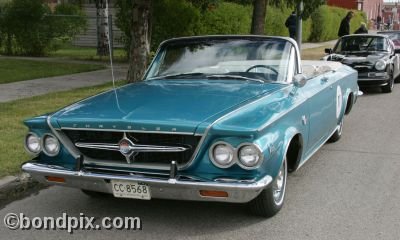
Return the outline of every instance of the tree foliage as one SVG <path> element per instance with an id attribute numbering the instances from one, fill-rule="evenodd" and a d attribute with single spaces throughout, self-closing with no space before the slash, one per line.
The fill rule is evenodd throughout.
<path id="1" fill-rule="evenodd" d="M 282 7 L 293 8 L 294 11 L 296 7 L 299 2 L 303 1 L 304 6 L 303 17 L 303 18 L 307 19 L 311 14 L 313 12 L 320 6 L 326 3 L 326 0 L 268 0 L 268 4 L 271 6 L 278 7 L 284 8 Z M 253 4 L 255 0 L 227 0 L 227 1 L 245 5 Z"/>
<path id="2" fill-rule="evenodd" d="M 44 0 L 13 0 L 3 6 L 1 12 L 0 28 L 4 37 L 0 40 L 4 43 L 2 44 L 6 54 L 21 54 L 35 56 L 40 56 L 44 55 L 46 51 L 54 47 L 53 43 L 55 39 L 68 37 L 70 38 L 86 26 L 86 21 L 76 7 L 65 4 L 60 5 L 54 10 L 59 14 L 73 14 L 77 17 L 71 18 L 63 17 L 59 18 L 54 15 Z"/>

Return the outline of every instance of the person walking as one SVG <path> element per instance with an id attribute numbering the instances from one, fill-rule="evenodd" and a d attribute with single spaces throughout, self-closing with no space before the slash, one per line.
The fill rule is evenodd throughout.
<path id="1" fill-rule="evenodd" d="M 368 34 L 368 30 L 366 26 L 366 23 L 362 22 L 361 23 L 361 24 L 359 28 L 353 33 L 356 34 Z"/>
<path id="2" fill-rule="evenodd" d="M 378 15 L 376 20 L 377 24 L 377 30 L 380 31 L 381 29 L 382 17 L 379 15 Z"/>
<path id="3" fill-rule="evenodd" d="M 285 23 L 285 26 L 288 28 L 289 32 L 290 38 L 295 39 L 296 37 L 296 14 L 294 10 L 289 17 L 287 19 Z"/>
<path id="4" fill-rule="evenodd" d="M 349 11 L 346 16 L 342 19 L 339 29 L 338 34 L 339 37 L 341 37 L 345 35 L 349 35 L 350 33 L 350 21 L 351 19 L 354 15 L 353 11 Z"/>

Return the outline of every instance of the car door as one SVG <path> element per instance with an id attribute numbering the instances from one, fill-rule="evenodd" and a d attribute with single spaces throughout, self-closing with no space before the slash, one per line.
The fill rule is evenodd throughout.
<path id="1" fill-rule="evenodd" d="M 317 148 L 324 143 L 336 127 L 338 122 L 337 119 L 337 99 L 342 99 L 342 90 L 338 91 L 338 85 L 333 76 L 334 72 L 331 71 L 309 79 L 304 87 L 303 92 L 307 95 L 309 107 L 309 127 L 308 146 L 306 151 L 306 155 L 310 154 Z"/>

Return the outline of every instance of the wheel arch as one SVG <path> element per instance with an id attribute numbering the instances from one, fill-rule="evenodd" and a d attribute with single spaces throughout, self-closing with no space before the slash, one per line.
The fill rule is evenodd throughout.
<path id="1" fill-rule="evenodd" d="M 354 96 L 353 92 L 350 91 L 347 95 L 346 104 L 345 110 L 344 113 L 346 115 L 348 115 L 351 111 L 354 104 Z"/>
<path id="2" fill-rule="evenodd" d="M 290 139 L 287 143 L 286 151 L 285 154 L 287 162 L 288 172 L 292 172 L 296 170 L 298 167 L 300 163 L 303 150 L 303 144 L 304 146 L 303 137 L 301 133 L 295 133 Z"/>

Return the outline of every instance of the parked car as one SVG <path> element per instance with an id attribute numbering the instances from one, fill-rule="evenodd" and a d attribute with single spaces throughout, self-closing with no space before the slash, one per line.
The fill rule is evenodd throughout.
<path id="1" fill-rule="evenodd" d="M 394 85 L 394 81 L 399 77 L 400 71 L 400 62 L 399 57 L 393 43 L 388 36 L 375 34 L 358 34 L 354 35 L 348 35 L 340 38 L 333 49 L 325 49 L 325 52 L 329 54 L 323 60 L 340 62 L 349 66 L 358 71 L 358 85 L 363 88 L 372 87 L 380 87 L 384 93 L 388 93 L 392 92 Z"/>
<path id="2" fill-rule="evenodd" d="M 378 34 L 387 35 L 389 38 L 393 42 L 395 49 L 400 49 L 400 31 L 393 30 L 395 31 L 383 31 L 376 33 Z"/>
<path id="3" fill-rule="evenodd" d="M 56 112 L 26 120 L 29 131 L 25 139 L 26 150 L 35 157 L 22 165 L 22 169 L 41 182 L 82 189 L 85 193 L 94 196 L 101 192 L 124 198 L 147 199 L 153 198 L 247 203 L 253 213 L 267 217 L 273 216 L 281 209 L 285 197 L 287 172 L 294 171 L 304 164 L 327 140 L 336 141 L 341 137 L 344 115 L 349 113 L 356 100 L 358 91 L 356 71 L 339 63 L 320 61 L 301 61 L 296 42 L 288 38 L 257 36 L 202 36 L 172 39 L 162 43 L 142 82 L 131 84 L 105 92 L 73 104 Z"/>

